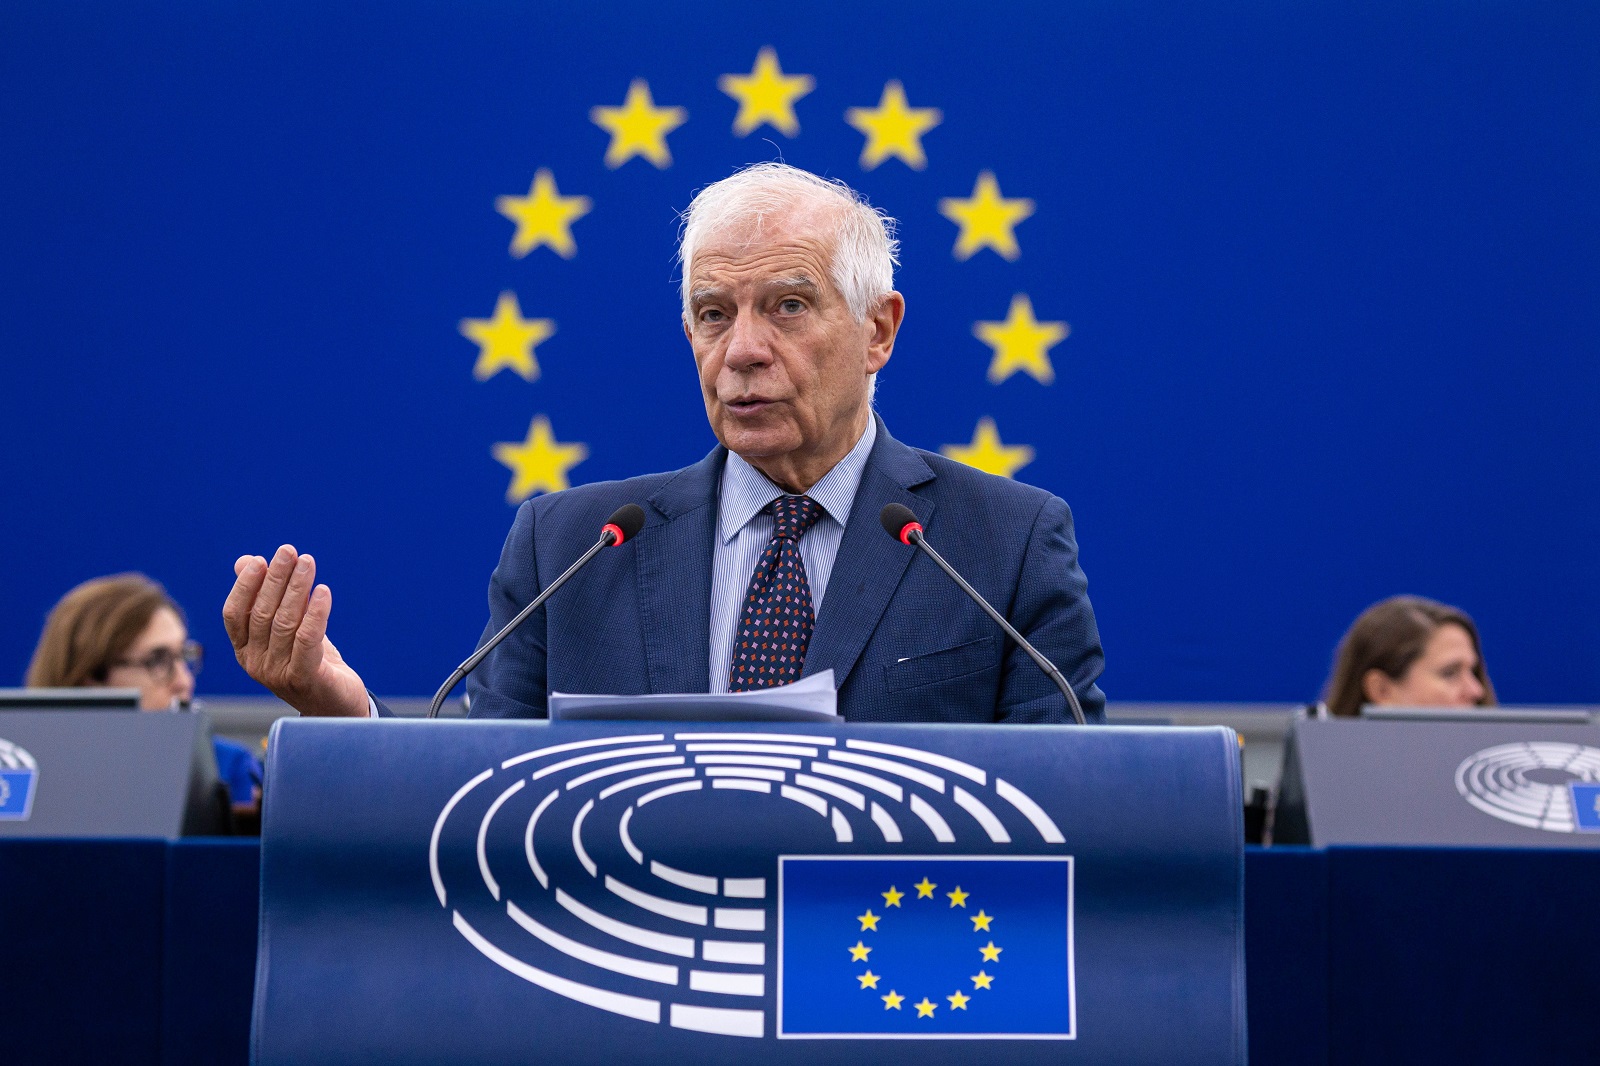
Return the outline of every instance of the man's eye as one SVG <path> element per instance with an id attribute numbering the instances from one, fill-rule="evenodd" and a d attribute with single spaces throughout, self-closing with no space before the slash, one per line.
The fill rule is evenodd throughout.
<path id="1" fill-rule="evenodd" d="M 802 301 L 796 298 L 787 298 L 780 302 L 780 309 L 783 313 L 790 314 L 797 314 L 804 310 L 804 305 Z"/>
<path id="2" fill-rule="evenodd" d="M 720 310 L 713 308 L 708 308 L 701 311 L 700 316 L 701 321 L 707 323 L 719 323 L 724 320 L 724 315 Z"/>

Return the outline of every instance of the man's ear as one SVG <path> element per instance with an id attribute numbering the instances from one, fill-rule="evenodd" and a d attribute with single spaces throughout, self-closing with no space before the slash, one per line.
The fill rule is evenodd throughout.
<path id="1" fill-rule="evenodd" d="M 690 321 L 687 315 L 681 315 L 681 321 L 685 337 L 692 345 L 692 330 Z"/>
<path id="2" fill-rule="evenodd" d="M 876 373 L 889 361 L 899 329 L 903 321 L 905 309 L 904 297 L 897 291 L 892 291 L 880 299 L 864 325 L 869 330 L 868 341 L 868 373 Z"/>

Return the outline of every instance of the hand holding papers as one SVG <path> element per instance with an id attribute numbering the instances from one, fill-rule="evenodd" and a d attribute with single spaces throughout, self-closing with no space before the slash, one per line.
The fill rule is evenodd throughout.
<path id="1" fill-rule="evenodd" d="M 801 721 L 838 722 L 836 687 L 832 670 L 826 670 L 789 685 L 743 692 L 720 694 L 587 695 L 551 693 L 548 701 L 551 720 L 742 721 L 791 722 Z"/>

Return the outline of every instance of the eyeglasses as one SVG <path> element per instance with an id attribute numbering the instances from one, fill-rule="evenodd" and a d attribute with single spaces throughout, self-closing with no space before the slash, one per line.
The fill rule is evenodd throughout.
<path id="1" fill-rule="evenodd" d="M 136 667 L 145 670 L 156 682 L 165 683 L 171 680 L 178 662 L 184 662 L 192 675 L 197 675 L 203 667 L 203 647 L 198 641 L 189 640 L 184 643 L 180 651 L 175 654 L 171 648 L 158 648 L 141 660 L 119 660 L 112 665 Z"/>

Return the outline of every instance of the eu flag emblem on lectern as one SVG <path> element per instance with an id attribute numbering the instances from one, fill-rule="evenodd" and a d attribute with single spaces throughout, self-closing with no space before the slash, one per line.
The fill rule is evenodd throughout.
<path id="1" fill-rule="evenodd" d="M 785 856 L 779 859 L 778 1036 L 782 1038 L 987 1039 L 1070 1039 L 1074 1038 L 1073 928 L 1073 867 L 1071 857 Z"/>

